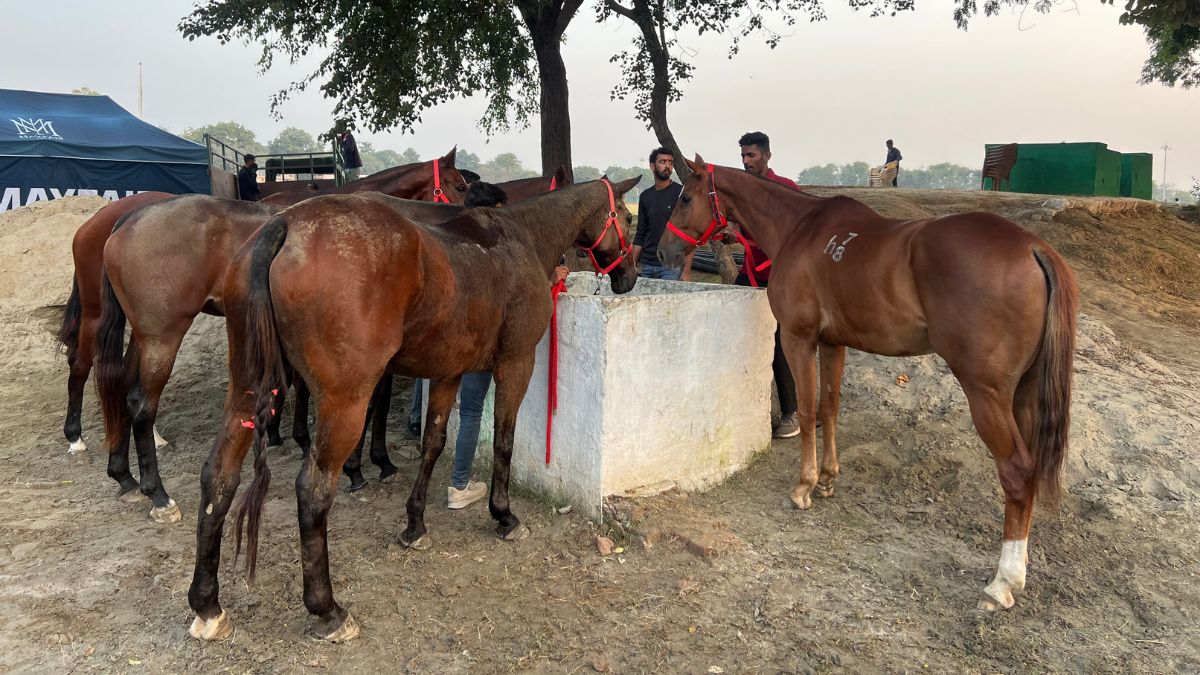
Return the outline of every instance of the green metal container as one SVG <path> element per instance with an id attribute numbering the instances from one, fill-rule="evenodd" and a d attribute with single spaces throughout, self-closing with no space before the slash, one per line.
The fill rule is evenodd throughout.
<path id="1" fill-rule="evenodd" d="M 1149 200 L 1153 198 L 1153 182 L 1152 178 L 1153 166 L 1153 155 L 1149 153 L 1121 153 L 1121 179 L 1120 196 L 1127 197 L 1132 197 Z"/>
<path id="2" fill-rule="evenodd" d="M 1121 192 L 1122 163 L 1121 154 L 1108 148 L 1106 144 L 1097 142 L 1075 143 L 1022 144 L 1018 146 L 1017 159 L 1011 174 L 1011 186 L 1006 185 L 1010 191 L 1027 193 L 1092 196 L 1119 196 Z M 990 179 L 984 183 L 985 189 L 990 188 Z"/>

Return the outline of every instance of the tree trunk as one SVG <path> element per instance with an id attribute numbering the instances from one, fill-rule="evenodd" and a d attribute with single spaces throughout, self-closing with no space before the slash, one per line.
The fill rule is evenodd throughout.
<path id="1" fill-rule="evenodd" d="M 670 91 L 669 58 L 666 48 L 664 9 L 660 0 L 652 10 L 647 0 L 634 0 L 632 9 L 621 6 L 614 0 L 608 0 L 607 6 L 634 22 L 641 31 L 651 63 L 653 74 L 648 121 L 660 145 L 671 150 L 677 159 L 675 169 L 681 180 L 686 180 L 691 173 L 683 159 L 683 153 L 670 129 L 667 117 L 667 105 Z M 716 260 L 720 277 L 725 284 L 732 284 L 737 278 L 738 270 L 729 248 L 722 242 L 713 241 L 709 244 Z"/>
<path id="2" fill-rule="evenodd" d="M 561 53 L 562 38 L 567 26 L 582 4 L 582 0 L 516 0 L 515 5 L 520 12 L 532 41 L 539 69 L 542 175 L 549 177 L 561 166 L 573 182 L 568 84 L 565 65 Z"/>

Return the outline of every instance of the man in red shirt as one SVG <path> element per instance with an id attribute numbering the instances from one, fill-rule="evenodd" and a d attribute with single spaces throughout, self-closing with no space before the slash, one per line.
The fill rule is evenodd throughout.
<path id="1" fill-rule="evenodd" d="M 799 434 L 796 389 L 794 381 L 781 346 L 779 331 L 777 327 L 775 338 L 775 351 L 772 367 L 778 393 L 782 418 L 772 434 L 777 438 L 790 438 Z M 774 172 L 769 166 L 771 155 L 769 138 L 765 133 L 755 131 L 744 134 L 739 140 L 742 163 L 746 171 L 799 190 L 795 182 Z M 749 275 L 753 274 L 758 287 L 767 287 L 769 282 L 770 266 L 762 270 L 751 269 L 748 254 L 735 283 L 744 286 L 751 286 Z M 767 260 L 766 254 L 756 246 L 750 246 L 755 266 Z M 753 232 L 744 232 L 749 238 L 753 239 Z"/>

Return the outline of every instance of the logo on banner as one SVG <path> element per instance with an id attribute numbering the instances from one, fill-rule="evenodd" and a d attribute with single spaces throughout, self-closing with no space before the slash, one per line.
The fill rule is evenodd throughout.
<path id="1" fill-rule="evenodd" d="M 26 118 L 9 119 L 15 126 L 19 137 L 23 139 L 33 140 L 52 139 L 62 139 L 62 136 L 55 131 L 52 120 Z"/>

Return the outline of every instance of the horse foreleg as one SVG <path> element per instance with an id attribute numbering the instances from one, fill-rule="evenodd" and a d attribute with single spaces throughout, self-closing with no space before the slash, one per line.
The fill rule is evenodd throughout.
<path id="1" fill-rule="evenodd" d="M 293 382 L 295 398 L 295 408 L 292 428 L 293 438 L 302 451 L 303 455 L 307 456 L 311 448 L 311 440 L 308 423 L 310 392 L 304 379 L 296 372 Z"/>
<path id="2" fill-rule="evenodd" d="M 321 638 L 335 642 L 350 640 L 359 635 L 359 626 L 352 616 L 335 601 L 329 571 L 328 542 L 328 515 L 337 492 L 338 474 L 361 437 L 369 399 L 365 396 L 338 396 L 319 392 L 316 445 L 304 459 L 296 481 L 297 511 L 300 533 L 305 607 L 322 622 L 317 632 Z"/>
<path id="3" fill-rule="evenodd" d="M 835 482 L 840 472 L 836 444 L 836 425 L 839 411 L 840 391 L 847 349 L 843 346 L 819 343 L 820 385 L 821 389 L 818 415 L 823 434 L 823 451 L 819 478 L 816 487 L 817 493 L 823 497 L 831 497 L 835 492 Z"/>
<path id="4" fill-rule="evenodd" d="M 390 460 L 386 443 L 387 422 L 392 400 L 393 375 L 385 373 L 379 382 L 372 396 L 372 409 L 371 418 L 372 422 L 370 455 L 371 461 L 380 469 L 380 481 L 384 483 L 392 482 L 398 469 Z"/>
<path id="5" fill-rule="evenodd" d="M 525 395 L 534 365 L 532 354 L 527 357 L 513 360 L 499 360 L 494 370 L 495 386 L 495 416 L 492 484 L 489 497 L 489 511 L 497 523 L 497 535 L 512 542 L 529 536 L 528 528 L 520 524 L 520 519 L 511 512 L 508 493 L 516 420 L 519 409 Z"/>
<path id="6" fill-rule="evenodd" d="M 407 504 L 408 525 L 406 529 L 400 536 L 400 543 L 407 547 L 423 551 L 432 545 L 423 520 L 428 486 L 433 469 L 445 445 L 447 422 L 459 387 L 460 377 L 430 381 L 429 399 L 422 443 L 422 463 Z"/>
<path id="7" fill-rule="evenodd" d="M 243 423 L 254 418 L 253 396 L 245 394 L 250 384 L 230 380 L 224 410 L 222 427 L 202 470 L 197 522 L 197 548 L 193 579 L 188 595 L 189 605 L 196 614 L 189 631 L 194 638 L 205 640 L 221 640 L 232 634 L 233 625 L 219 604 L 219 586 L 218 575 L 224 521 L 240 482 L 242 464 L 253 437 L 253 430 Z"/>
<path id="8" fill-rule="evenodd" d="M 812 338 L 801 338 L 785 329 L 781 331 L 782 345 L 795 381 L 797 397 L 797 414 L 800 431 L 800 479 L 791 492 L 790 498 L 795 508 L 803 510 L 811 507 L 811 494 L 818 481 L 815 428 L 816 418 L 816 366 L 815 361 L 816 341 Z"/>

